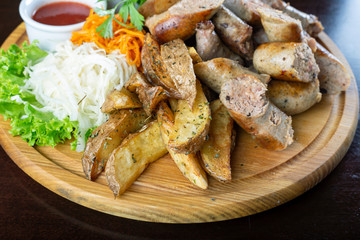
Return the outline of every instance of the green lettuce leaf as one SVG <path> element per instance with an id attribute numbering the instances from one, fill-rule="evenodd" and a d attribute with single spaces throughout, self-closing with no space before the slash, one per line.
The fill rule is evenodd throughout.
<path id="1" fill-rule="evenodd" d="M 73 150 L 76 145 L 78 123 L 70 120 L 66 118 L 62 120 L 57 119 L 51 112 L 44 112 L 39 110 L 42 106 L 36 99 L 34 95 L 28 92 L 21 91 L 21 88 L 25 83 L 27 77 L 24 73 L 25 67 L 36 64 L 42 60 L 48 54 L 36 45 L 36 42 L 29 45 L 25 42 L 21 48 L 15 44 L 10 46 L 7 51 L 1 50 L 0 63 L 0 113 L 6 119 L 11 119 L 11 128 L 10 133 L 14 135 L 19 135 L 32 146 L 36 144 L 40 146 L 53 146 L 75 136 L 75 144 L 71 144 Z"/>

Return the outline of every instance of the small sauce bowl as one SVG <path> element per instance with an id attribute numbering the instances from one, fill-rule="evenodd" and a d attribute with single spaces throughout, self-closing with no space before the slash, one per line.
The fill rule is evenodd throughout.
<path id="1" fill-rule="evenodd" d="M 107 1 L 98 2 L 95 0 L 30 0 L 22 0 L 20 4 L 19 9 L 20 15 L 24 22 L 25 22 L 26 30 L 30 43 L 35 40 L 39 40 L 39 47 L 44 50 L 49 51 L 54 51 L 57 44 L 71 38 L 72 32 L 81 30 L 84 22 L 82 22 L 70 25 L 60 26 L 49 25 L 37 22 L 32 18 L 37 9 L 45 5 L 56 2 L 75 2 L 84 4 L 92 8 L 96 7 L 106 9 L 107 5 Z"/>

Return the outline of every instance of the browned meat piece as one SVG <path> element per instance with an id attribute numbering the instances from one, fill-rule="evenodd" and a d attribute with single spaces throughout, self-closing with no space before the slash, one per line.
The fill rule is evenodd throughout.
<path id="1" fill-rule="evenodd" d="M 266 97 L 266 86 L 253 76 L 245 74 L 235 79 L 232 79 L 224 83 L 221 89 L 220 98 L 221 102 L 225 105 L 233 119 L 246 131 L 252 135 L 260 146 L 270 150 L 283 150 L 293 142 L 293 138 L 292 119 L 271 103 Z"/>
<path id="2" fill-rule="evenodd" d="M 150 116 L 157 108 L 158 104 L 162 101 L 167 99 L 167 96 L 164 90 L 161 86 L 153 86 L 149 84 L 146 80 L 144 75 L 138 72 L 134 73 L 126 83 L 125 86 L 126 89 L 137 94 L 141 103 L 142 103 L 144 109 L 146 113 Z"/>
<path id="3" fill-rule="evenodd" d="M 196 48 L 198 53 L 204 61 L 210 60 L 210 59 L 222 57 L 231 59 L 237 61 L 241 64 L 243 64 L 243 61 L 241 57 L 233 52 L 226 46 L 222 42 L 214 30 L 214 26 L 210 20 L 202 22 L 197 24 L 196 33 Z"/>
<path id="4" fill-rule="evenodd" d="M 262 25 L 270 42 L 302 42 L 302 33 L 303 29 L 300 21 L 295 19 L 280 11 L 270 8 L 257 8 L 260 15 Z"/>
<path id="5" fill-rule="evenodd" d="M 284 1 L 280 0 L 261 0 L 262 2 L 275 9 L 277 9 L 281 10 L 285 8 L 287 4 Z"/>
<path id="6" fill-rule="evenodd" d="M 195 33 L 196 24 L 202 21 L 210 19 L 216 12 L 224 0 L 200 0 L 196 1 L 190 0 L 182 0 L 171 7 L 166 11 L 160 14 L 150 17 L 145 21 L 145 25 L 149 28 L 150 32 L 154 35 L 159 42 L 163 43 L 179 38 L 183 40 L 187 39 Z"/>
<path id="7" fill-rule="evenodd" d="M 175 84 L 172 79 L 169 75 L 166 67 L 163 62 L 160 52 L 160 47 L 156 40 L 154 40 L 150 33 L 146 34 L 144 44 L 141 53 L 141 58 L 142 66 L 144 70 L 144 73 L 151 82 L 155 85 L 162 86 L 166 92 L 169 97 L 180 99 L 181 95 L 176 88 Z"/>
<path id="8" fill-rule="evenodd" d="M 217 58 L 208 61 L 199 63 L 194 65 L 195 74 L 202 82 L 216 92 L 220 93 L 222 85 L 231 79 L 236 78 L 243 74 L 247 74 L 252 75 L 259 79 L 266 84 L 270 81 L 269 75 L 263 74 L 258 74 L 241 65 L 237 62 L 229 59 L 223 58 Z"/>
<path id="9" fill-rule="evenodd" d="M 285 5 L 287 6 L 282 10 L 290 16 L 301 21 L 301 22 L 303 29 L 311 35 L 316 37 L 320 32 L 324 30 L 323 26 L 316 16 L 309 14 L 303 12 L 289 5 Z"/>
<path id="10" fill-rule="evenodd" d="M 309 46 L 305 43 L 283 42 L 264 43 L 258 47 L 255 52 L 253 61 L 255 69 L 259 72 L 268 74 L 274 78 L 283 80 L 303 82 L 311 82 L 318 78 L 319 68 L 316 62 L 313 54 Z"/>
<path id="11" fill-rule="evenodd" d="M 139 13 L 144 16 L 145 19 L 154 15 L 159 14 L 166 11 L 167 10 L 173 5 L 180 1 L 181 0 L 147 0 L 146 2 L 141 5 L 138 9 Z"/>
<path id="12" fill-rule="evenodd" d="M 230 11 L 230 10 L 223 6 L 221 6 L 218 11 L 214 16 L 212 20 L 214 24 L 216 32 L 222 40 L 232 51 L 248 60 L 252 59 L 254 49 L 251 37 L 253 32 L 252 27 L 247 24 Z"/>
<path id="13" fill-rule="evenodd" d="M 281 110 L 288 115 L 293 115 L 301 113 L 307 110 L 320 101 L 322 96 L 320 92 L 319 84 L 319 80 L 317 78 L 316 80 L 308 83 L 294 82 L 278 80 L 273 80 L 269 82 L 268 87 L 268 96 L 271 102 Z"/>
<path id="14" fill-rule="evenodd" d="M 268 5 L 264 3 L 260 0 L 225 0 L 224 2 L 224 6 L 231 10 L 234 13 L 240 18 L 251 25 L 253 25 L 257 26 L 261 24 L 260 19 L 259 12 L 258 14 L 257 8 L 262 7 L 269 7 Z"/>
<path id="15" fill-rule="evenodd" d="M 317 44 L 317 50 L 315 54 L 315 58 L 320 68 L 320 72 L 318 77 L 320 82 L 320 87 L 325 93 L 332 94 L 337 94 L 341 92 L 346 90 L 349 86 L 351 81 L 351 77 L 344 65 L 332 54 L 319 44 Z"/>
<path id="16" fill-rule="evenodd" d="M 176 39 L 162 45 L 161 48 L 161 56 L 167 69 L 168 69 L 168 73 L 173 80 L 175 85 L 182 97 L 182 99 L 186 99 L 191 109 L 192 109 L 196 95 L 196 78 L 193 67 L 192 59 L 184 42 L 180 39 Z"/>

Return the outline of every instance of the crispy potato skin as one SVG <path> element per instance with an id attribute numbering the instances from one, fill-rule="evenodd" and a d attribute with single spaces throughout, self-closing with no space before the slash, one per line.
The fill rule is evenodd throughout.
<path id="1" fill-rule="evenodd" d="M 178 100 L 175 113 L 175 118 L 174 131 L 171 133 L 169 142 L 168 144 L 171 149 L 178 153 L 193 153 L 199 150 L 201 146 L 205 140 L 208 133 L 211 119 L 210 113 L 211 115 L 209 104 L 202 90 L 201 83 L 197 80 L 197 92 L 195 101 L 192 111 L 189 106 L 185 100 Z"/>
<path id="2" fill-rule="evenodd" d="M 136 93 L 138 96 L 146 113 L 151 117 L 152 113 L 156 111 L 158 104 L 162 101 L 167 99 L 167 96 L 165 90 L 160 86 L 153 86 L 149 84 L 146 80 L 144 75 L 138 72 L 132 75 L 129 80 L 125 85 L 125 87 L 131 91 Z"/>
<path id="3" fill-rule="evenodd" d="M 164 64 L 160 52 L 160 47 L 156 40 L 148 33 L 147 33 L 145 37 L 145 41 L 141 53 L 141 60 L 145 75 L 154 85 L 161 86 L 164 88 L 168 96 L 178 99 L 181 99 L 182 97 L 178 90 L 176 88 L 175 84 L 169 75 L 168 70 Z"/>
<path id="4" fill-rule="evenodd" d="M 322 96 L 320 92 L 319 84 L 319 80 L 316 79 L 315 81 L 309 83 L 291 82 L 290 81 L 272 80 L 268 85 L 268 96 L 271 102 L 275 104 L 278 108 L 288 115 L 293 115 L 301 113 L 312 107 L 312 106 L 320 101 Z"/>
<path id="5" fill-rule="evenodd" d="M 177 153 L 168 147 L 169 138 L 170 134 L 174 131 L 174 116 L 171 110 L 165 102 L 162 102 L 159 107 L 157 114 L 157 118 L 160 125 L 162 138 L 165 144 L 170 155 L 183 175 L 192 183 L 198 187 L 202 189 L 207 189 L 208 185 L 207 177 L 205 172 L 201 167 L 196 153 L 185 154 Z"/>
<path id="6" fill-rule="evenodd" d="M 135 132 L 146 124 L 148 117 L 143 109 L 136 109 L 134 110 L 123 110 L 117 111 L 110 115 L 109 120 L 94 130 L 88 140 L 82 158 L 82 165 L 86 178 L 90 180 L 95 180 L 105 167 L 109 157 L 114 149 L 120 145 L 123 140 L 127 137 L 129 133 Z"/>
<path id="7" fill-rule="evenodd" d="M 136 108 L 140 108 L 143 106 L 142 105 L 136 94 L 130 92 L 124 88 L 120 89 L 122 90 L 114 90 L 110 92 L 101 108 L 101 111 L 105 113 L 109 113 L 113 112 L 117 110 L 126 109 Z"/>
<path id="8" fill-rule="evenodd" d="M 147 0 L 146 2 L 141 5 L 138 9 L 139 13 L 144 16 L 145 19 L 154 15 L 164 12 L 173 5 L 180 1 L 181 0 Z"/>
<path id="9" fill-rule="evenodd" d="M 113 191 L 115 197 L 125 192 L 138 177 L 139 177 L 149 164 L 155 161 L 166 154 L 167 152 L 166 148 L 161 137 L 159 125 L 157 121 L 153 121 L 146 125 L 140 132 L 129 135 L 121 144 L 120 146 L 113 151 L 109 159 L 105 172 L 109 188 Z"/>
<path id="10" fill-rule="evenodd" d="M 184 42 L 180 39 L 176 39 L 161 45 L 161 55 L 164 63 L 168 69 L 168 73 L 171 77 L 175 84 L 176 88 L 182 96 L 182 99 L 186 99 L 190 107 L 193 108 L 194 101 L 196 97 L 196 78 L 193 67 L 192 59 L 186 46 Z"/>
<path id="11" fill-rule="evenodd" d="M 234 138 L 233 133 L 233 120 L 228 112 L 226 108 L 219 99 L 212 102 L 210 106 L 211 110 L 212 119 L 209 132 L 207 141 L 203 145 L 200 150 L 200 154 L 202 162 L 202 165 L 207 172 L 217 180 L 224 182 L 231 181 L 231 175 L 230 156 L 231 150 L 233 143 Z"/>

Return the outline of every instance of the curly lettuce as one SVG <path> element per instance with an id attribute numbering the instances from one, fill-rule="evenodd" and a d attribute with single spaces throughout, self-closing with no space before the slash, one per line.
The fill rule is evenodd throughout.
<path id="1" fill-rule="evenodd" d="M 67 139 L 75 138 L 75 143 L 71 144 L 73 150 L 76 146 L 76 142 L 78 126 L 77 122 L 71 121 L 67 118 L 60 120 L 55 117 L 51 112 L 44 112 L 40 110 L 43 106 L 38 102 L 33 94 L 23 91 L 21 87 L 25 84 L 27 77 L 24 73 L 25 67 L 33 65 L 41 61 L 48 54 L 39 48 L 35 43 L 28 45 L 25 41 L 22 46 L 22 48 L 14 44 L 9 47 L 7 51 L 1 49 L 0 64 L 0 113 L 5 120 L 10 119 L 12 128 L 9 132 L 14 135 L 20 135 L 23 140 L 27 141 L 29 145 L 50 146 L 54 147 L 57 143 L 62 143 Z"/>

